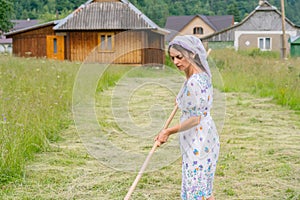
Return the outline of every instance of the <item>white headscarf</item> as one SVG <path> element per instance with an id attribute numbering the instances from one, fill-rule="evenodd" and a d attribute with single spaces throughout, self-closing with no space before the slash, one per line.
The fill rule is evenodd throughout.
<path id="1" fill-rule="evenodd" d="M 176 44 L 193 53 L 194 54 L 199 56 L 200 60 L 201 63 L 204 68 L 206 73 L 211 77 L 211 73 L 207 60 L 207 54 L 205 49 L 200 39 L 192 35 L 186 35 L 182 36 L 177 36 L 169 43 L 169 47 L 175 44 Z"/>

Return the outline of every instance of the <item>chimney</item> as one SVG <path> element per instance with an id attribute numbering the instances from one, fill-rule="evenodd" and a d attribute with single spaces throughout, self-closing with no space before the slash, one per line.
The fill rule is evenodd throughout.
<path id="1" fill-rule="evenodd" d="M 259 0 L 259 6 L 262 6 L 265 2 L 265 0 Z"/>

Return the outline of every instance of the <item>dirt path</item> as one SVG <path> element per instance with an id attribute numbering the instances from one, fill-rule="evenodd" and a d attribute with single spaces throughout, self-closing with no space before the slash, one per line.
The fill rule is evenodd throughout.
<path id="1" fill-rule="evenodd" d="M 248 94 L 226 93 L 226 116 L 224 128 L 220 134 L 221 142 L 221 153 L 215 183 L 215 191 L 217 199 L 300 199 L 300 115 L 272 103 L 270 98 L 256 98 Z M 28 164 L 24 178 L 19 182 L 3 187 L 0 194 L 2 199 L 100 199 L 106 200 L 115 199 L 123 199 L 137 173 L 118 171 L 107 167 L 89 155 L 77 133 L 74 125 L 62 133 L 64 140 L 53 145 L 50 151 L 36 155 L 34 161 Z M 179 199 L 181 175 L 180 158 L 159 170 L 144 174 L 135 191 L 132 199 L 138 199 L 142 200 L 149 199 L 170 200 Z M 113 134 L 119 132 L 117 128 L 110 132 L 113 141 L 119 138 Z"/>

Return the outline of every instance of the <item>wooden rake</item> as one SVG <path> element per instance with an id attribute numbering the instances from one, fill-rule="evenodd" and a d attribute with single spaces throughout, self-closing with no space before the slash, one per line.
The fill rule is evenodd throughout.
<path id="1" fill-rule="evenodd" d="M 155 142 L 152 148 L 143 164 L 138 174 L 133 183 L 124 199 L 125 200 L 129 200 L 131 195 L 133 192 L 137 184 L 145 170 L 150 160 L 150 159 L 158 146 L 160 145 L 158 141 L 155 141 Z M 163 128 L 164 129 L 168 128 L 168 127 L 175 115 L 178 109 L 178 106 L 176 105 L 173 110 L 165 124 Z"/>
<path id="2" fill-rule="evenodd" d="M 146 159 L 143 164 L 139 172 L 129 190 L 124 199 L 125 200 L 129 200 L 138 183 L 144 172 L 152 156 L 156 149 L 156 148 L 161 144 L 157 141 L 156 140 L 151 150 L 146 158 Z M 164 129 L 168 128 L 178 109 L 178 106 L 176 105 L 173 110 L 166 122 L 163 128 Z M 210 48 L 207 52 L 207 58 L 209 54 L 210 54 L 211 50 Z"/>

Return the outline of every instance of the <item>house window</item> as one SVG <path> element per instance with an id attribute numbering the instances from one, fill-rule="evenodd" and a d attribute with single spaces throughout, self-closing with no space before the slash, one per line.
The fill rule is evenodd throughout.
<path id="1" fill-rule="evenodd" d="M 110 52 L 114 51 L 114 37 L 113 33 L 100 33 L 99 36 L 99 51 L 102 52 Z"/>
<path id="2" fill-rule="evenodd" d="M 203 34 L 203 28 L 201 27 L 195 27 L 193 30 L 193 34 Z"/>
<path id="3" fill-rule="evenodd" d="M 258 38 L 258 48 L 261 50 L 266 51 L 271 50 L 271 38 L 267 37 L 265 38 Z"/>
<path id="4" fill-rule="evenodd" d="M 53 49 L 55 55 L 57 52 L 57 40 L 55 37 L 53 40 Z"/>

